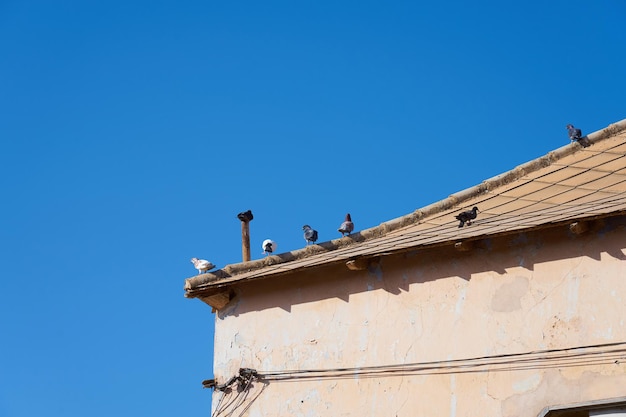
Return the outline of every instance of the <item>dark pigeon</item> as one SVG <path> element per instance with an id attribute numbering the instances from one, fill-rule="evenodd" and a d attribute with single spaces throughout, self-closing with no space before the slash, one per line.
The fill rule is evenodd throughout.
<path id="1" fill-rule="evenodd" d="M 583 138 L 582 134 L 581 129 L 575 128 L 572 124 L 568 124 L 567 123 L 566 128 L 568 131 L 568 135 L 571 141 L 575 141 L 579 143 L 584 147 L 586 147 L 590 146 L 589 140 L 585 135 Z"/>
<path id="2" fill-rule="evenodd" d="M 460 222 L 458 227 L 460 228 L 464 226 L 465 225 L 471 225 L 473 219 L 474 220 L 477 216 L 478 209 L 477 207 L 473 207 L 473 209 L 469 211 L 465 211 L 461 213 L 454 217 Z"/>
<path id="3" fill-rule="evenodd" d="M 309 225 L 305 225 L 303 226 L 304 236 L 305 241 L 306 240 L 307 244 L 316 242 L 318 238 L 318 232 L 310 227 Z"/>
<path id="4" fill-rule="evenodd" d="M 240 221 L 244 222 L 248 222 L 252 220 L 253 220 L 253 215 L 251 211 L 252 210 L 247 210 L 247 211 L 239 213 L 238 214 L 237 216 Z"/>
<path id="5" fill-rule="evenodd" d="M 338 230 L 342 235 L 342 238 L 346 234 L 350 234 L 354 229 L 354 225 L 351 219 L 351 215 L 349 213 L 347 214 L 346 214 L 344 222 L 343 222 Z"/>

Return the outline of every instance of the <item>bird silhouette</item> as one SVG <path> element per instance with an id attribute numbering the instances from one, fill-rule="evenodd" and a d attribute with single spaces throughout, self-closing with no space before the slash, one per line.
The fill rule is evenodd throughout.
<path id="1" fill-rule="evenodd" d="M 568 130 L 568 134 L 569 138 L 571 141 L 575 141 L 579 143 L 584 147 L 586 147 L 590 146 L 589 140 L 585 135 L 583 138 L 581 130 L 582 129 L 576 128 L 571 124 L 567 124 L 566 129 Z"/>
<path id="2" fill-rule="evenodd" d="M 276 250 L 277 246 L 276 242 L 270 239 L 267 239 L 263 241 L 262 246 L 263 250 L 263 254 L 267 254 L 268 256 Z"/>
<path id="3" fill-rule="evenodd" d="M 474 220 L 477 216 L 478 208 L 473 206 L 472 210 L 462 212 L 454 217 L 460 222 L 458 227 L 460 228 L 464 226 L 465 225 L 471 225 L 473 219 Z"/>
<path id="4" fill-rule="evenodd" d="M 349 235 L 354 229 L 354 225 L 351 219 L 351 215 L 349 214 L 350 213 L 346 214 L 345 219 L 341 225 L 338 230 L 342 235 L 342 237 L 346 235 L 347 234 Z"/>
<path id="5" fill-rule="evenodd" d="M 238 215 L 237 216 L 240 221 L 244 222 L 248 222 L 252 220 L 253 220 L 254 217 L 251 211 L 252 210 L 246 210 L 248 211 L 238 213 Z"/>
<path id="6" fill-rule="evenodd" d="M 581 137 L 582 133 L 580 129 L 576 128 L 571 124 L 566 124 L 566 128 L 568 131 L 568 135 L 571 141 L 577 141 L 581 139 Z"/>
<path id="7" fill-rule="evenodd" d="M 310 227 L 309 225 L 304 225 L 302 229 L 303 229 L 304 233 L 304 238 L 306 241 L 307 247 L 310 243 L 314 243 L 317 241 L 318 237 L 318 232 Z"/>
<path id="8" fill-rule="evenodd" d="M 193 263 L 195 268 L 198 270 L 199 274 L 205 273 L 214 268 L 215 268 L 215 265 L 208 261 L 203 259 L 199 259 L 195 257 L 191 258 L 191 263 Z"/>

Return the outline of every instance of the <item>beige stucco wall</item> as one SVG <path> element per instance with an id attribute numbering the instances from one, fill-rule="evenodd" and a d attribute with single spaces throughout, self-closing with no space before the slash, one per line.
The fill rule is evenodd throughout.
<path id="1" fill-rule="evenodd" d="M 394 365 L 477 358 L 626 341 L 626 234 L 622 225 L 601 228 L 578 237 L 562 229 L 484 241 L 468 252 L 457 252 L 450 246 L 435 250 L 382 258 L 379 264 L 363 271 L 350 271 L 342 265 L 270 280 L 261 280 L 236 288 L 237 298 L 216 316 L 214 373 L 219 383 L 226 381 L 242 367 L 255 368 L 260 374 L 286 370 L 311 370 Z M 253 384 L 246 397 L 234 391 L 219 400 L 223 393 L 214 391 L 213 410 L 230 402 L 238 407 L 237 415 L 249 405 L 244 415 L 257 416 L 536 416 L 547 406 L 626 396 L 626 362 L 596 356 L 568 363 L 566 359 L 532 362 L 520 369 L 519 361 L 495 366 L 496 358 L 486 358 L 485 365 L 378 376 L 352 375 L 348 377 L 276 381 Z M 460 364 L 477 365 L 475 361 L 465 361 Z"/>

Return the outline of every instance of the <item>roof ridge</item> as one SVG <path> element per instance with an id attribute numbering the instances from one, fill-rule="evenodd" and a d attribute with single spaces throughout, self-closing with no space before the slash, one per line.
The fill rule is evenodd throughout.
<path id="1" fill-rule="evenodd" d="M 485 192 L 507 184 L 535 171 L 548 166 L 561 159 L 582 149 L 581 144 L 570 143 L 554 150 L 545 155 L 524 163 L 510 170 L 485 180 L 476 185 L 452 194 L 446 198 L 416 210 L 412 213 L 384 222 L 374 228 L 384 227 L 384 234 L 401 228 L 437 213 L 457 206 Z M 626 118 L 618 122 L 611 124 L 604 129 L 593 132 L 586 136 L 592 144 L 617 134 L 626 129 Z"/>

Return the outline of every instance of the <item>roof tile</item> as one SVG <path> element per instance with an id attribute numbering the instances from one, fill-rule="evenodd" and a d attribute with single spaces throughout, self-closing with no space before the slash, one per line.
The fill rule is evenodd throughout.
<path id="1" fill-rule="evenodd" d="M 362 257 L 380 256 L 385 254 L 498 234 L 511 233 L 561 222 L 626 212 L 626 119 L 588 136 L 592 144 L 588 149 L 572 143 L 501 175 L 402 217 L 388 221 L 375 228 L 362 231 L 351 236 L 351 241 L 344 238 L 311 246 L 300 250 L 240 264 L 230 265 L 213 274 L 205 274 L 187 279 L 185 283 L 186 296 L 194 297 L 201 293 L 242 281 L 260 278 Z M 455 215 L 474 206 L 479 208 L 479 216 L 471 226 L 459 228 Z"/>

